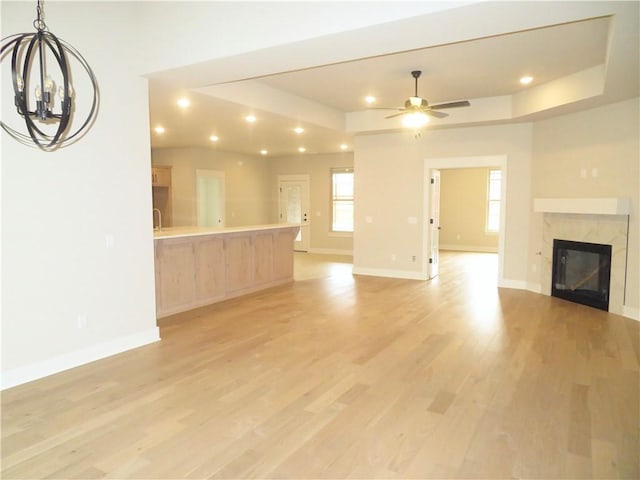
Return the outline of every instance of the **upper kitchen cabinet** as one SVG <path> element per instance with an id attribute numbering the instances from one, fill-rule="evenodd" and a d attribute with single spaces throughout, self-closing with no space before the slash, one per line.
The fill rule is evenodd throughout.
<path id="1" fill-rule="evenodd" d="M 172 226 L 172 193 L 171 188 L 172 174 L 171 167 L 159 167 L 152 167 L 152 193 L 153 197 L 152 201 L 153 205 L 153 224 L 154 228 L 168 227 Z"/>
<path id="2" fill-rule="evenodd" d="M 171 187 L 171 167 L 152 167 L 152 186 L 157 187 Z"/>

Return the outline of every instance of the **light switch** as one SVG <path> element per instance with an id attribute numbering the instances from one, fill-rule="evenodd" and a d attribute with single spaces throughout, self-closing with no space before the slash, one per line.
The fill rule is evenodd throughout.
<path id="1" fill-rule="evenodd" d="M 409 218 L 408 216 L 408 223 L 411 224 L 417 224 L 417 218 L 415 217 L 410 216 Z"/>
<path id="2" fill-rule="evenodd" d="M 591 172 L 591 176 L 594 177 L 598 177 L 599 172 L 598 169 L 599 168 L 592 168 Z"/>
<path id="3" fill-rule="evenodd" d="M 365 222 L 367 223 L 371 223 L 373 222 L 373 218 L 370 216 L 366 216 L 365 218 Z"/>

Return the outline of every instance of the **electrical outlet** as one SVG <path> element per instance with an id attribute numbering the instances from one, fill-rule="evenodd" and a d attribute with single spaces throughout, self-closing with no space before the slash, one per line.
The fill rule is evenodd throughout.
<path id="1" fill-rule="evenodd" d="M 392 254 L 391 255 L 391 259 L 392 261 L 396 261 L 397 257 L 395 253 L 394 253 Z"/>
<path id="2" fill-rule="evenodd" d="M 87 324 L 87 315 L 82 313 L 77 315 L 77 327 L 80 329 L 86 328 Z"/>

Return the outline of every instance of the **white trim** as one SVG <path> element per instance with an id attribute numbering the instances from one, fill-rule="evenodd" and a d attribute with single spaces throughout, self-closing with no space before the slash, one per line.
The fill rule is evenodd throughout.
<path id="1" fill-rule="evenodd" d="M 542 287 L 540 283 L 529 283 L 528 281 L 525 289 L 534 293 L 542 294 Z"/>
<path id="2" fill-rule="evenodd" d="M 498 253 L 498 247 L 474 246 L 470 245 L 466 245 L 440 244 L 439 248 L 440 250 L 455 251 L 468 252 L 491 253 Z"/>
<path id="3" fill-rule="evenodd" d="M 336 231 L 329 231 L 327 235 L 328 237 L 345 238 L 353 238 L 353 231 L 348 232 Z"/>
<path id="4" fill-rule="evenodd" d="M 523 290 L 527 290 L 527 282 L 519 280 L 507 279 L 502 278 L 498 280 L 497 286 L 500 288 L 505 288 Z"/>
<path id="5" fill-rule="evenodd" d="M 367 268 L 355 267 L 354 265 L 352 273 L 356 275 L 362 275 L 382 277 L 415 280 L 427 280 L 428 278 L 425 272 L 413 271 Z"/>
<path id="6" fill-rule="evenodd" d="M 42 361 L 7 371 L 2 373 L 0 389 L 6 389 L 48 376 L 135 348 L 149 344 L 160 340 L 158 326 L 147 330 L 79 350 Z"/>
<path id="7" fill-rule="evenodd" d="M 317 248 L 309 248 L 308 253 L 316 254 L 335 255 L 340 255 L 353 256 L 353 250 L 339 249 Z"/>
<path id="8" fill-rule="evenodd" d="M 623 305 L 623 310 L 622 315 L 625 317 L 638 321 L 640 321 L 640 309 L 638 308 L 630 307 L 626 305 Z"/>
<path id="9" fill-rule="evenodd" d="M 424 179 L 423 204 L 424 212 L 429 212 L 429 184 L 432 170 L 437 169 L 441 170 L 463 168 L 488 167 L 500 167 L 502 171 L 502 181 L 501 188 L 502 200 L 500 203 L 501 210 L 500 215 L 500 226 L 498 244 L 498 277 L 497 282 L 498 286 L 504 283 L 509 283 L 510 281 L 504 279 L 504 266 L 505 228 L 507 203 L 507 194 L 508 160 L 506 155 L 493 155 L 491 156 L 454 157 L 424 158 Z M 423 257 L 425 260 L 423 263 L 423 272 L 426 277 L 428 267 L 426 260 L 429 256 L 427 251 L 429 234 L 428 229 L 429 227 L 428 222 L 423 222 L 423 242 L 424 248 Z M 521 282 L 524 286 L 526 282 Z"/>
<path id="10" fill-rule="evenodd" d="M 626 215 L 630 215 L 631 203 L 629 198 L 534 198 L 534 212 L 555 213 L 580 214 Z"/>

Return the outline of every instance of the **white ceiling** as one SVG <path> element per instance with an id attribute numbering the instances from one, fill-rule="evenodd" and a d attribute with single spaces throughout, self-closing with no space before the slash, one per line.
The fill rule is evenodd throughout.
<path id="1" fill-rule="evenodd" d="M 186 68 L 183 76 L 155 74 L 150 79 L 150 126 L 162 125 L 167 131 L 162 135 L 151 132 L 151 148 L 200 146 L 254 155 L 266 148 L 271 156 L 298 155 L 298 146 L 305 146 L 307 154 L 337 152 L 341 143 L 351 144 L 354 135 L 396 130 L 400 121 L 383 118 L 394 111 L 369 110 L 364 101 L 366 95 L 377 97 L 376 107 L 399 107 L 414 91 L 414 81 L 410 74 L 411 70 L 422 70 L 417 92 L 432 104 L 469 99 L 472 107 L 447 110 L 448 119 L 432 119 L 427 128 L 443 128 L 455 126 L 527 121 L 589 108 L 639 95 L 638 2 L 605 2 L 611 14 L 592 17 L 577 14 L 574 21 L 567 21 L 566 14 L 543 26 L 476 38 L 451 41 L 451 33 L 446 43 L 338 63 L 267 75 L 222 82 L 210 82 L 199 65 L 193 68 L 199 72 L 199 85 L 195 85 Z M 527 73 L 536 79 L 530 86 L 521 86 L 518 79 Z M 175 104 L 179 97 L 188 97 L 192 103 L 185 110 Z M 259 119 L 255 124 L 248 124 L 243 118 L 251 112 Z M 295 126 L 304 126 L 305 132 L 299 136 L 292 131 Z M 541 8 L 550 9 L 555 2 L 538 2 Z M 220 140 L 214 144 L 208 139 L 214 133 Z M 237 61 L 251 62 L 251 55 Z M 457 10 L 463 19 L 464 7 Z M 450 28 L 463 28 L 453 23 Z"/>

